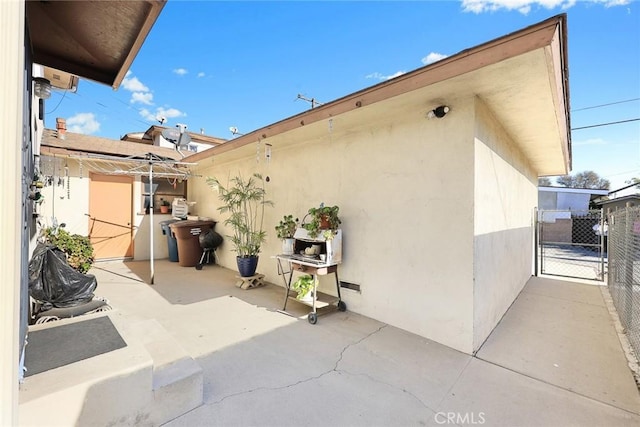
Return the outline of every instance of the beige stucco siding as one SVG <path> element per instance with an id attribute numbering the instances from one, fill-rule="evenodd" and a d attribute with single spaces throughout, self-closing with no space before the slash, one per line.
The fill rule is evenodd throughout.
<path id="1" fill-rule="evenodd" d="M 224 219 L 217 211 L 217 196 L 205 184 L 204 177 L 215 175 L 223 180 L 240 172 L 246 176 L 256 170 L 269 177 L 268 194 L 276 206 L 268 210 L 264 221 L 269 238 L 263 248 L 258 271 L 265 274 L 269 282 L 281 285 L 283 280 L 277 275 L 276 261 L 269 257 L 280 252 L 281 244 L 275 237 L 273 228 L 282 215 L 291 213 L 302 219 L 308 208 L 321 203 L 340 206 L 344 237 L 340 279 L 361 285 L 361 293 L 344 289 L 343 296 L 349 310 L 375 318 L 467 352 L 471 352 L 472 334 L 473 181 L 473 101 L 458 101 L 455 111 L 443 119 L 427 119 L 423 113 L 407 117 L 389 115 L 389 119 L 361 123 L 343 130 L 341 120 L 321 124 L 327 130 L 323 136 L 307 141 L 302 132 L 294 145 L 286 134 L 264 140 L 247 150 L 243 159 L 230 152 L 202 161 L 198 173 L 204 178 L 189 181 L 189 200 L 197 200 L 197 214 Z M 227 242 L 218 251 L 220 264 L 236 270 L 235 257 Z M 262 154 L 267 144 L 271 144 L 271 161 L 267 163 Z M 329 292 L 335 288 L 331 280 L 323 280 L 321 286 Z M 230 233 L 221 222 L 216 228 L 222 235 Z"/>
<path id="2" fill-rule="evenodd" d="M 511 138 L 482 101 L 478 99 L 476 103 L 475 116 L 475 211 L 474 219 L 475 229 L 474 254 L 474 324 L 473 343 L 474 351 L 479 348 L 521 290 L 532 273 L 532 214 L 537 202 L 537 176 L 523 155 L 517 148 Z"/>
<path id="3" fill-rule="evenodd" d="M 50 157 L 43 157 L 41 161 L 41 170 L 43 174 L 55 172 L 53 184 L 45 186 L 42 190 L 44 200 L 37 209 L 40 215 L 39 221 L 45 227 L 53 226 L 54 217 L 58 224 L 64 223 L 66 232 L 86 236 L 88 233 L 89 215 L 89 179 L 86 167 L 82 172 L 78 162 L 73 159 L 58 159 L 61 168 L 56 167 L 54 172 L 53 162 L 49 162 Z M 65 175 L 64 164 L 68 169 L 68 180 Z M 43 175 L 41 179 L 47 179 Z"/>

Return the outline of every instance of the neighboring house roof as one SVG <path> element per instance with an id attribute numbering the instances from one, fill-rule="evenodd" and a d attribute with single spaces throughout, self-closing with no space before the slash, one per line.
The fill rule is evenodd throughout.
<path id="1" fill-rule="evenodd" d="M 434 63 L 238 137 L 222 145 L 187 157 L 184 161 L 195 162 L 236 149 L 238 156 L 250 154 L 250 144 L 278 135 L 293 144 L 325 135 L 328 130 L 335 135 L 393 116 L 402 119 L 414 114 L 424 117 L 428 111 L 444 103 L 452 108 L 451 115 L 456 113 L 455 100 L 478 96 L 489 108 L 539 175 L 565 175 L 571 169 L 571 155 L 566 16 L 562 14 L 508 35 L 459 53 Z"/>
<path id="2" fill-rule="evenodd" d="M 64 140 L 57 137 L 57 131 L 49 129 L 44 129 L 40 150 L 41 154 L 46 155 L 80 156 L 94 154 L 128 157 L 143 158 L 149 153 L 165 158 L 169 158 L 175 160 L 182 160 L 182 155 L 178 152 L 169 148 L 110 139 L 88 135 L 66 132 Z"/>
<path id="3" fill-rule="evenodd" d="M 607 205 L 614 204 L 619 204 L 623 203 L 637 201 L 635 202 L 640 202 L 640 195 L 638 194 L 633 194 L 635 195 L 630 195 L 611 199 L 598 201 L 597 204 L 606 207 Z"/>
<path id="4" fill-rule="evenodd" d="M 593 196 L 605 196 L 609 194 L 609 190 L 607 189 L 576 188 L 560 187 L 540 186 L 538 189 L 543 192 L 569 193 L 591 194 Z"/>
<path id="5" fill-rule="evenodd" d="M 112 1 L 82 0 L 84 1 L 26 1 L 26 15 L 33 51 L 32 60 L 36 63 L 112 86 L 115 90 L 120 85 L 125 75 L 165 4 L 167 0 L 134 0 Z"/>
<path id="6" fill-rule="evenodd" d="M 153 125 L 144 132 L 134 132 L 125 134 L 121 139 L 123 141 L 128 141 L 147 144 L 153 144 L 154 138 L 162 132 L 163 130 L 168 128 L 168 127 Z M 226 142 L 225 139 L 192 132 L 186 132 L 190 137 L 192 142 L 196 142 L 216 146 Z"/>

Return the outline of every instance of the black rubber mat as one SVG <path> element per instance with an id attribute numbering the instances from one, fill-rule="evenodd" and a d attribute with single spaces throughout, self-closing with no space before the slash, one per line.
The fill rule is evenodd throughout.
<path id="1" fill-rule="evenodd" d="M 27 370 L 24 376 L 29 376 L 73 363 L 127 346 L 109 318 L 104 316 L 87 320 L 30 332 L 27 338 L 28 343 L 25 349 L 25 366 Z"/>

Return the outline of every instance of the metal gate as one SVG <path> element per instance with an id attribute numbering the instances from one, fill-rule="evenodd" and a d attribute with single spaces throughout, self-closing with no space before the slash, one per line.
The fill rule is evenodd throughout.
<path id="1" fill-rule="evenodd" d="M 606 251 L 607 239 L 607 226 L 602 210 L 576 211 L 566 210 L 539 210 L 537 216 L 536 273 L 542 274 L 604 281 L 607 265 Z"/>

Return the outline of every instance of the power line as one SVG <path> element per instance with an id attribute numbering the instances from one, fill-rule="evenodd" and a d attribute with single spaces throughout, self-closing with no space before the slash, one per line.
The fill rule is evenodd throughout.
<path id="1" fill-rule="evenodd" d="M 634 99 L 625 100 L 598 105 L 580 108 L 578 109 L 572 109 L 573 112 L 580 111 L 608 106 L 613 105 L 630 102 L 636 101 L 640 100 L 640 98 L 632 98 Z"/>
<path id="2" fill-rule="evenodd" d="M 54 109 L 45 113 L 46 114 L 50 114 L 56 111 L 59 106 L 60 106 L 61 102 L 65 99 L 67 92 L 67 90 L 65 90 L 61 98 L 58 103 Z"/>
<path id="3" fill-rule="evenodd" d="M 573 131 L 597 127 L 606 126 L 617 124 L 626 123 L 640 120 L 640 118 L 633 118 L 635 119 L 631 119 L 613 122 L 604 123 L 587 126 L 579 127 L 570 129 Z"/>

